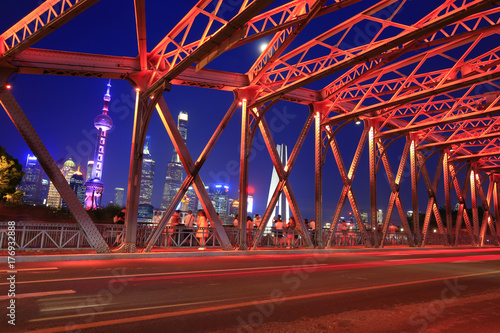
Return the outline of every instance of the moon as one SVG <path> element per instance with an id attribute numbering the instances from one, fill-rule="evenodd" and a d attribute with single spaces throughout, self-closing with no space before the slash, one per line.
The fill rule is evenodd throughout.
<path id="1" fill-rule="evenodd" d="M 265 51 L 265 50 L 268 45 L 268 44 L 266 41 L 265 43 L 261 43 L 259 47 L 259 49 L 261 53 Z"/>

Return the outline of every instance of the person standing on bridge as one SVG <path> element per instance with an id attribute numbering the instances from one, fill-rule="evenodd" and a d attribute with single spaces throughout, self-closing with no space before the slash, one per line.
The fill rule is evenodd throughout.
<path id="1" fill-rule="evenodd" d="M 205 250 L 205 247 L 206 239 L 208 235 L 208 223 L 205 212 L 203 210 L 199 210 L 197 213 L 198 216 L 196 222 L 198 228 L 196 234 L 196 236 L 198 239 L 200 247 L 197 249 L 201 250 Z"/>
<path id="2" fill-rule="evenodd" d="M 346 220 L 342 220 L 341 227 L 342 234 L 343 240 L 343 244 L 346 245 L 347 245 L 347 235 L 348 227 L 346 222 L 344 221 Z"/>
<path id="3" fill-rule="evenodd" d="M 184 217 L 184 235 L 182 241 L 182 243 L 184 243 L 186 239 L 190 238 L 190 243 L 192 243 L 192 236 L 191 236 L 193 232 L 195 218 L 192 213 L 192 210 L 188 210 L 187 214 Z"/>
<path id="4" fill-rule="evenodd" d="M 281 241 L 282 237 L 283 229 L 283 223 L 281 219 L 281 215 L 278 215 L 276 221 L 275 220 L 276 238 L 276 242 L 275 240 L 276 245 L 279 245 Z"/>
<path id="5" fill-rule="evenodd" d="M 287 248 L 290 248 L 295 247 L 294 241 L 295 237 L 296 222 L 293 216 L 291 217 L 290 217 L 286 228 L 287 230 L 287 238 L 286 240 L 287 244 Z"/>

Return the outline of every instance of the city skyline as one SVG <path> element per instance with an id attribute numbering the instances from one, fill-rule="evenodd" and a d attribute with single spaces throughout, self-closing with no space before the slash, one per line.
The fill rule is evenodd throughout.
<path id="1" fill-rule="evenodd" d="M 97 132 L 89 127 L 97 110 L 102 107 L 102 79 L 59 76 L 36 76 L 20 74 L 11 78 L 12 93 L 23 109 L 55 160 L 65 157 L 71 157 L 77 165 L 84 165 L 92 158 Z M 137 56 L 135 29 L 123 22 L 134 20 L 133 3 L 119 4 L 111 2 L 97 4 L 76 19 L 33 46 L 42 48 L 57 49 L 61 42 L 65 40 L 65 50 L 104 54 L 118 54 L 133 57 Z M 188 148 L 195 161 L 235 97 L 231 92 L 181 86 L 175 86 L 164 96 L 173 116 L 180 110 L 186 110 L 190 116 L 190 137 Z M 113 187 L 127 187 L 130 158 L 130 148 L 135 92 L 132 86 L 126 80 L 113 80 L 113 99 L 109 109 L 117 128 L 111 129 L 106 150 L 115 157 L 104 166 L 104 182 L 108 185 L 103 195 L 103 203 L 113 200 Z M 199 174 L 205 183 L 227 183 L 230 187 L 231 197 L 237 198 L 239 164 L 238 139 L 241 121 L 237 111 Z M 314 215 L 314 167 L 311 163 L 314 159 L 313 136 L 310 131 L 289 178 L 304 219 Z M 270 109 L 267 116 L 274 140 L 278 144 L 285 143 L 291 151 L 309 111 L 307 106 L 283 101 Z M 249 184 L 255 189 L 256 199 L 254 211 L 262 215 L 264 211 L 271 177 L 272 163 L 261 137 L 257 134 L 254 141 L 250 161 Z M 260 42 L 248 44 L 215 59 L 207 68 L 233 70 L 253 64 L 260 54 Z M 160 9 L 162 4 L 152 4 L 148 9 L 148 20 L 159 18 L 166 22 L 162 29 L 148 31 L 148 43 L 153 46 L 162 39 L 175 23 L 189 11 L 190 4 L 179 2 L 166 14 Z M 342 188 L 342 182 L 330 151 L 326 159 L 324 174 L 324 211 L 325 223 L 333 212 Z M 152 148 L 157 170 L 166 170 L 173 146 L 157 114 L 154 114 L 148 132 L 159 144 Z M 4 112 L 0 115 L 3 129 L 0 142 L 10 154 L 19 160 L 23 160 L 30 151 L 11 121 Z M 369 211 L 370 204 L 368 191 L 369 175 L 367 167 L 368 151 L 366 146 L 361 157 L 363 161 L 353 181 L 352 187 L 361 210 Z M 339 134 L 338 141 L 347 169 L 364 126 L 347 125 Z M 8 12 L 0 13 L 0 29 L 6 30 L 35 7 L 37 3 L 23 4 L 13 3 Z M 390 188 L 384 174 L 379 174 L 378 189 L 381 198 L 376 205 L 386 211 Z M 394 144 L 388 152 L 393 170 L 397 169 L 398 156 L 404 143 L 400 140 Z M 158 208 L 161 204 L 163 178 L 153 189 L 153 205 Z M 103 15 L 84 31 L 76 22 L 90 15 Z M 424 211 L 428 196 L 423 185 L 419 193 L 420 210 Z M 411 194 L 402 190 L 401 195 L 405 210 L 411 209 Z M 410 182 L 409 167 L 405 167 L 401 185 L 407 186 Z M 311 88 L 323 87 L 325 82 L 317 81 Z M 444 205 L 444 199 L 440 191 L 438 205 Z M 303 41 L 315 33 L 299 37 L 297 41 Z M 344 210 L 351 210 L 348 203 Z M 324 18 L 318 18 L 317 22 L 321 23 Z"/>

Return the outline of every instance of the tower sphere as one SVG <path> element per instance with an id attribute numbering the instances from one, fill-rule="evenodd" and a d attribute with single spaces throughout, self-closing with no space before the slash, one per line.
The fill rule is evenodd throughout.
<path id="1" fill-rule="evenodd" d="M 111 118 L 108 115 L 104 114 L 99 114 L 95 119 L 94 124 L 97 129 L 102 129 L 103 131 L 107 131 L 112 128 L 113 124 L 113 122 Z"/>

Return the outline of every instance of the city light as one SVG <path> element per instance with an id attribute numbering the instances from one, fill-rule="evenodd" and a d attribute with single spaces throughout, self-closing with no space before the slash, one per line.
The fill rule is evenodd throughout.
<path id="1" fill-rule="evenodd" d="M 261 45 L 260 43 L 259 49 L 261 53 L 265 51 L 268 45 L 268 43 L 262 43 Z"/>
<path id="2" fill-rule="evenodd" d="M 5 88 L 6 87 L 7 90 L 8 88 L 9 90 L 13 87 L 9 84 L 6 84 Z"/>

